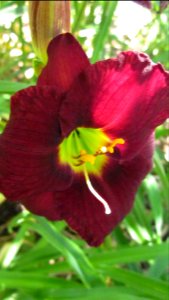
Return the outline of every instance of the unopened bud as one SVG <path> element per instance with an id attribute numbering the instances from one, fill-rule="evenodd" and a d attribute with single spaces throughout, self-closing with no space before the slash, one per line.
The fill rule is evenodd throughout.
<path id="1" fill-rule="evenodd" d="M 28 6 L 30 25 L 31 33 L 32 37 L 32 41 L 35 53 L 40 64 L 42 63 L 44 66 L 47 62 L 47 48 L 50 41 L 52 39 L 56 36 L 61 33 L 68 32 L 70 31 L 70 1 L 28 1 Z"/>

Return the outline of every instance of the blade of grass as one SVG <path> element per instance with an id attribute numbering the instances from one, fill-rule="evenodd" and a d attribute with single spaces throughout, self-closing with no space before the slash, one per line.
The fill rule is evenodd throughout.
<path id="1" fill-rule="evenodd" d="M 58 278 L 51 278 L 44 276 L 37 275 L 33 273 L 25 274 L 23 272 L 5 271 L 0 271 L 0 287 L 6 288 L 25 289 L 34 289 L 32 290 L 40 289 L 55 288 L 53 289 L 61 288 L 66 289 L 67 287 L 71 287 L 73 286 L 78 287 L 77 283 L 72 281 L 70 282 L 64 279 Z"/>
<path id="2" fill-rule="evenodd" d="M 149 276 L 155 278 L 159 278 L 165 274 L 166 274 L 167 277 L 168 275 L 167 271 L 168 267 L 169 259 L 168 255 L 167 256 L 163 256 L 158 258 L 158 256 L 154 264 L 149 268 L 148 273 Z M 168 249 L 168 253 L 169 255 L 169 247 Z"/>
<path id="3" fill-rule="evenodd" d="M 89 260 L 88 259 L 85 254 L 77 245 L 77 244 L 70 240 L 59 232 L 52 225 L 52 223 L 48 222 L 45 218 L 34 216 L 36 223 L 31 227 L 36 231 L 41 235 L 42 235 L 45 240 L 64 255 L 67 259 L 69 263 L 71 266 L 79 276 L 85 285 L 85 286 L 89 288 L 91 284 L 91 283 L 99 281 L 101 285 L 101 280 L 96 271 Z"/>
<path id="4" fill-rule="evenodd" d="M 0 93 L 7 93 L 12 94 L 20 90 L 28 87 L 35 84 L 32 83 L 28 84 L 30 83 L 16 82 L 10 82 L 2 80 L 0 82 Z"/>
<path id="5" fill-rule="evenodd" d="M 14 259 L 23 243 L 25 238 L 25 234 L 28 228 L 25 223 L 24 225 L 20 227 L 20 229 L 17 233 L 15 237 L 10 244 L 9 243 L 8 250 L 7 249 L 6 254 L 2 262 L 2 266 L 3 268 L 7 268 L 11 263 L 13 259 Z"/>
<path id="6" fill-rule="evenodd" d="M 0 117 L 6 115 L 8 116 L 10 112 L 10 102 L 9 97 L 4 97 L 6 96 L 10 96 L 8 95 L 0 95 Z"/>
<path id="7" fill-rule="evenodd" d="M 129 233 L 133 240 L 135 240 L 137 243 L 142 244 L 144 242 L 144 238 L 142 234 L 141 226 L 138 223 L 137 219 L 132 211 L 124 220 L 123 223 L 127 229 Z"/>
<path id="8" fill-rule="evenodd" d="M 102 299 L 110 300 L 114 300 L 112 299 L 119 300 L 150 300 L 150 298 L 143 297 L 139 297 L 137 294 L 133 293 L 130 289 L 121 287 L 116 287 L 112 286 L 114 287 L 102 287 L 104 288 L 96 287 L 89 290 L 81 289 L 72 289 L 58 290 L 56 295 L 55 296 L 52 292 L 50 296 L 45 297 L 45 300 L 51 300 L 56 299 L 60 300 L 62 299 L 66 300 L 70 299 L 85 300 L 104 300 Z"/>
<path id="9" fill-rule="evenodd" d="M 113 19 L 113 15 L 117 5 L 117 1 L 105 1 L 103 4 L 103 10 L 102 19 L 97 33 L 94 39 L 93 46 L 94 50 L 92 58 L 92 62 L 96 62 L 97 60 L 101 59 L 101 54 L 107 38 L 108 38 L 108 36 L 110 25 Z"/>
<path id="10" fill-rule="evenodd" d="M 163 212 L 161 195 L 160 193 L 158 184 L 155 178 L 155 177 L 150 174 L 149 174 L 144 181 L 144 187 L 148 195 L 152 210 L 154 218 L 156 230 L 157 233 L 159 238 L 161 237 L 163 221 Z"/>
<path id="11" fill-rule="evenodd" d="M 165 171 L 162 163 L 158 153 L 159 152 L 155 151 L 154 158 L 155 163 L 155 167 L 156 171 L 159 176 L 161 180 L 162 185 L 161 189 L 162 187 L 163 196 L 164 194 L 165 200 L 166 198 L 168 203 L 169 193 L 169 183 L 166 172 Z"/>
<path id="12" fill-rule="evenodd" d="M 116 282 L 118 282 L 122 283 L 128 287 L 130 287 L 134 290 L 138 292 L 139 292 L 140 295 L 153 297 L 156 299 L 162 300 L 166 300 L 168 297 L 168 284 L 160 280 L 158 280 L 148 277 L 144 276 L 141 274 L 131 271 L 123 269 L 117 268 L 110 268 L 110 267 L 103 270 L 103 273 L 108 275 L 112 277 Z"/>
<path id="13" fill-rule="evenodd" d="M 168 243 L 164 243 L 159 245 L 159 244 L 151 246 L 146 245 L 142 245 L 133 247 L 119 247 L 110 251 L 95 254 L 94 252 L 90 259 L 93 263 L 95 265 L 99 266 L 107 264 L 109 266 L 115 264 L 119 264 L 137 262 L 145 261 L 157 258 L 158 257 L 168 257 Z"/>
<path id="14" fill-rule="evenodd" d="M 80 25 L 84 19 L 84 15 L 86 6 L 88 5 L 87 1 L 84 1 L 78 4 L 80 7 L 78 9 L 78 14 L 77 14 L 74 22 L 72 28 L 72 33 L 75 33 L 78 29 L 80 26 Z"/>
<path id="15" fill-rule="evenodd" d="M 143 238 L 144 236 L 144 240 L 151 241 L 153 238 L 153 232 L 150 224 L 147 218 L 147 213 L 145 208 L 143 204 L 143 199 L 141 193 L 139 192 L 136 197 L 136 200 L 134 205 L 133 212 L 134 213 L 138 223 L 140 227 L 140 230 L 142 233 Z"/>
<path id="16" fill-rule="evenodd" d="M 44 260 L 37 260 L 35 265 L 35 263 L 27 265 L 20 266 L 20 268 L 16 268 L 13 270 L 18 271 L 25 272 L 28 274 L 34 272 L 34 274 L 46 275 L 47 277 L 49 274 L 53 274 L 57 275 L 58 274 L 59 276 L 65 274 L 71 274 L 72 272 L 72 270 L 70 266 L 66 261 L 62 262 L 55 261 L 54 257 Z M 52 260 L 52 264 L 51 265 L 50 260 Z M 42 267 L 40 268 L 39 269 L 39 264 Z"/>

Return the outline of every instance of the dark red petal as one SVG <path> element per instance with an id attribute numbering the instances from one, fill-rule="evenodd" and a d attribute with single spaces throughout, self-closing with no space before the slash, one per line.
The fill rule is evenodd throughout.
<path id="1" fill-rule="evenodd" d="M 144 1 L 138 0 L 137 1 L 135 0 L 133 1 L 147 8 L 151 9 L 152 5 L 151 6 L 151 1 L 149 0 Z"/>
<path id="2" fill-rule="evenodd" d="M 67 91 L 70 87 L 72 83 L 79 73 L 83 70 L 90 65 L 89 61 L 85 53 L 77 41 L 70 33 L 68 33 L 59 35 L 52 40 L 49 45 L 48 50 L 48 62 L 46 66 L 43 70 L 38 80 L 38 85 L 44 85 L 55 86 L 60 93 Z"/>
<path id="3" fill-rule="evenodd" d="M 114 227 L 128 214 L 132 207 L 136 191 L 141 181 L 150 170 L 152 165 L 152 155 L 153 149 L 151 139 L 149 142 L 140 154 L 131 161 L 118 163 L 112 159 L 103 173 L 103 177 L 97 178 L 93 176 L 90 177 L 92 183 L 97 192 L 108 202 L 112 210 L 111 215 L 106 215 L 104 212 L 104 207 L 100 203 L 88 190 L 84 177 L 76 177 L 76 179 L 70 188 L 66 191 L 56 193 L 55 198 L 56 207 L 52 209 L 60 212 L 59 217 L 65 219 L 72 228 L 76 231 L 92 246 L 97 246 L 102 243 L 106 235 L 111 232 Z M 48 218 L 53 220 L 53 213 L 50 217 Z M 46 215 L 45 210 L 44 213 Z"/>
<path id="4" fill-rule="evenodd" d="M 22 204 L 30 211 L 35 214 L 46 217 L 47 218 L 51 220 L 59 220 L 61 219 L 59 206 L 58 208 L 57 205 L 55 198 L 55 193 L 53 192 L 45 192 L 40 194 L 25 198 L 21 200 Z"/>
<path id="5" fill-rule="evenodd" d="M 112 138 L 117 137 L 124 138 L 127 142 L 120 148 L 124 150 L 122 154 L 124 158 L 130 158 L 137 154 L 143 146 L 147 139 L 155 128 L 157 126 L 164 122 L 169 115 L 169 74 L 165 72 L 160 64 L 153 64 L 145 54 L 133 52 L 124 52 L 119 55 L 117 59 L 112 59 L 100 62 L 90 67 L 80 76 L 71 89 L 62 105 L 60 113 L 62 131 L 64 135 L 72 129 L 78 126 L 94 127 L 101 128 L 109 134 Z"/>
<path id="6" fill-rule="evenodd" d="M 63 190 L 71 184 L 72 176 L 70 169 L 59 166 L 57 162 L 57 145 L 61 138 L 58 117 L 58 112 L 60 105 L 60 99 L 54 89 L 43 87 L 31 87 L 17 93 L 12 97 L 11 112 L 10 120 L 4 132 L 0 137 L 0 191 L 4 193 L 10 200 L 19 200 L 22 198 L 32 195 L 52 190 Z"/>

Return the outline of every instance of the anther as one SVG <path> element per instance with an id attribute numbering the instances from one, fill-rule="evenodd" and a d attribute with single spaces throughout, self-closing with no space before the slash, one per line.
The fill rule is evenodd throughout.
<path id="1" fill-rule="evenodd" d="M 76 157 L 72 157 L 78 159 L 78 165 L 80 165 L 84 163 L 89 162 L 93 165 L 94 165 L 96 158 L 94 155 L 90 154 L 88 154 L 85 150 L 81 150 L 80 153 L 80 155 Z"/>
<path id="2" fill-rule="evenodd" d="M 116 138 L 118 139 L 113 140 L 111 144 L 110 142 L 107 146 L 103 146 L 99 149 L 98 153 L 98 155 L 100 151 L 100 154 L 104 154 L 109 153 L 113 154 L 114 153 L 114 149 L 116 145 L 120 144 L 124 144 L 125 142 L 125 140 L 121 138 Z"/>

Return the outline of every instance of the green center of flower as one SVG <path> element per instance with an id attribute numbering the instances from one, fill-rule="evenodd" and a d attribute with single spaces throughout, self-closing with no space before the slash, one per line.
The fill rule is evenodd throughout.
<path id="1" fill-rule="evenodd" d="M 99 177 L 103 168 L 108 162 L 108 158 L 107 154 L 113 154 L 116 145 L 125 143 L 124 139 L 118 138 L 111 140 L 103 131 L 99 129 L 87 128 L 79 127 L 70 133 L 68 137 L 63 140 L 59 147 L 59 159 L 61 164 L 68 164 L 72 170 L 76 173 L 83 173 L 85 178 L 86 183 L 91 193 L 104 205 L 106 214 L 110 214 L 111 212 L 110 208 L 107 203 L 96 191 L 92 185 L 89 177 L 90 173 Z"/>

